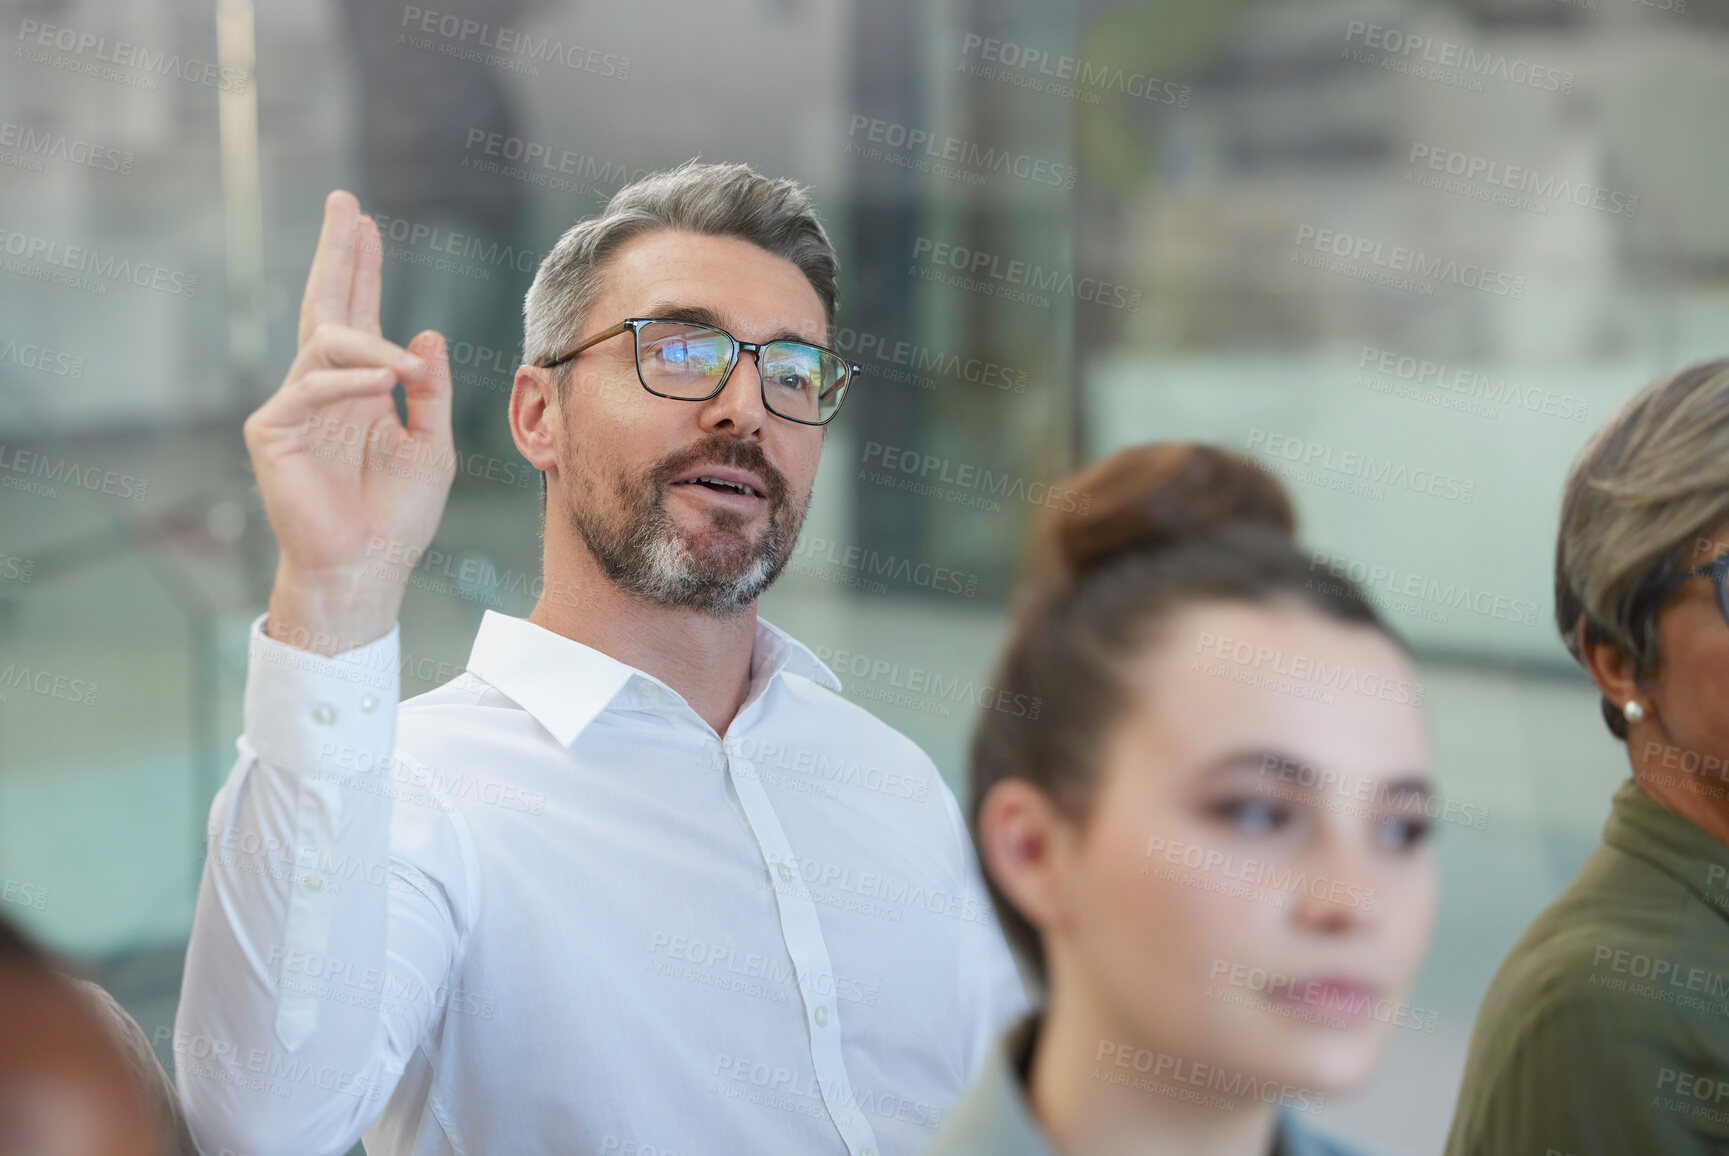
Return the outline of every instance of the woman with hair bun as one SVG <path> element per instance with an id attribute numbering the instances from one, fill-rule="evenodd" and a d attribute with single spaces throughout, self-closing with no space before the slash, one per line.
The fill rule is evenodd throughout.
<path id="1" fill-rule="evenodd" d="M 1427 948 L 1438 887 L 1429 846 L 1431 749 L 1411 658 L 1352 583 L 1315 570 L 1293 541 L 1295 515 L 1277 480 L 1248 460 L 1204 445 L 1175 443 L 1126 449 L 1066 483 L 1086 499 L 1041 527 L 1012 637 L 993 683 L 1037 702 L 1036 716 L 985 711 L 971 747 L 971 827 L 1000 922 L 1045 992 L 1043 1007 L 1007 1033 L 975 1087 L 951 1114 L 930 1156 L 1104 1156 L 1155 1153 L 1215 1156 L 1330 1156 L 1347 1152 L 1314 1125 L 1332 1096 L 1363 1083 L 1390 1031 L 1434 1029 L 1434 1018 L 1406 1000 Z"/>
<path id="2" fill-rule="evenodd" d="M 1729 1151 L 1729 359 L 1696 364 L 1646 385 L 1580 451 L 1565 483 L 1555 557 L 1556 623 L 1563 642 L 1597 685 L 1604 722 L 1625 745 L 1631 776 L 1615 791 L 1600 842 L 1563 892 L 1529 927 L 1500 966 L 1479 1010 L 1447 1151 L 1450 1156 L 1660 1154 L 1682 1156 Z"/>

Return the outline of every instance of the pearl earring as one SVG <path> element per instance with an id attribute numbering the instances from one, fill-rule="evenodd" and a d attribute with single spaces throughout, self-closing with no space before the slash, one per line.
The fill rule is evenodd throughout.
<path id="1" fill-rule="evenodd" d="M 1627 722 L 1636 723 L 1642 720 L 1646 714 L 1642 705 L 1636 700 L 1628 700 L 1623 709 L 1623 715 Z"/>

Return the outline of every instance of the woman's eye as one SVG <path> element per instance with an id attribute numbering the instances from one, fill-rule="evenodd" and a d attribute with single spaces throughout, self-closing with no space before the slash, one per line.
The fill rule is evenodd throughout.
<path id="1" fill-rule="evenodd" d="M 1211 809 L 1214 816 L 1237 828 L 1241 832 L 1251 834 L 1272 834 L 1282 829 L 1291 821 L 1290 809 L 1280 804 L 1257 799 L 1238 799 L 1225 801 L 1216 805 Z"/>
<path id="2" fill-rule="evenodd" d="M 1432 822 L 1424 817 L 1412 818 L 1393 817 L 1387 819 L 1378 825 L 1377 830 L 1384 846 L 1397 851 L 1409 850 L 1419 845 L 1431 835 Z"/>

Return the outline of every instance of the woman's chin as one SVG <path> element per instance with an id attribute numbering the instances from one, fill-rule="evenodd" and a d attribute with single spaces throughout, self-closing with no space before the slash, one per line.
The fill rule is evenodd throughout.
<path id="1" fill-rule="evenodd" d="M 1354 1030 L 1314 1029 L 1307 1039 L 1290 1040 L 1276 1058 L 1278 1069 L 1290 1073 L 1282 1079 L 1288 1083 L 1330 1096 L 1345 1095 L 1361 1087 L 1372 1075 L 1382 1050 L 1383 1033 L 1375 1026 Z"/>

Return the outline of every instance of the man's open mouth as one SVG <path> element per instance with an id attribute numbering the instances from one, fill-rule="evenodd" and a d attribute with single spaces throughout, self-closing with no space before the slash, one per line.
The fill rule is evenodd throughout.
<path id="1" fill-rule="evenodd" d="M 716 491 L 738 493 L 754 497 L 763 496 L 747 484 L 705 475 L 693 478 L 674 482 L 673 485 L 700 485 Z"/>

